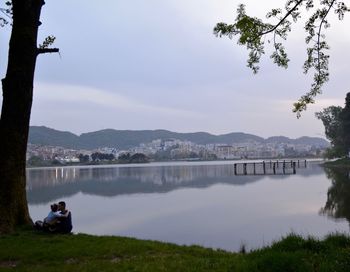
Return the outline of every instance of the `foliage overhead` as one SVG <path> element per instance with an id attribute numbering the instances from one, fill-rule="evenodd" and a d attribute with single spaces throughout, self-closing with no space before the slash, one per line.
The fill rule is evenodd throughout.
<path id="1" fill-rule="evenodd" d="M 6 1 L 5 4 L 6 7 L 4 8 L 0 8 L 1 15 L 0 18 L 0 26 L 2 27 L 8 24 L 9 22 L 9 18 L 11 21 L 12 17 L 12 2 L 10 1 Z"/>
<path id="2" fill-rule="evenodd" d="M 289 59 L 283 42 L 287 39 L 289 33 L 292 29 L 292 25 L 301 18 L 302 8 L 307 12 L 313 11 L 311 15 L 306 21 L 304 27 L 306 34 L 305 41 L 307 45 L 307 58 L 304 63 L 303 70 L 306 75 L 310 70 L 314 71 L 313 82 L 309 91 L 298 100 L 294 105 L 293 111 L 300 117 L 302 111 L 306 110 L 308 104 L 315 103 L 314 98 L 322 92 L 322 87 L 329 79 L 329 72 L 328 70 L 329 58 L 327 51 L 329 47 L 324 34 L 324 30 L 330 27 L 328 16 L 332 10 L 337 14 L 339 21 L 343 19 L 346 12 L 350 11 L 344 2 L 335 0 L 320 0 L 317 5 L 314 0 L 288 0 L 285 5 L 284 11 L 281 9 L 273 9 L 267 13 L 266 18 L 269 21 L 273 21 L 273 23 L 265 22 L 258 18 L 247 15 L 244 4 L 239 5 L 237 11 L 237 16 L 233 24 L 219 23 L 214 27 L 214 34 L 219 37 L 228 36 L 231 40 L 234 36 L 238 36 L 238 44 L 245 46 L 249 52 L 249 56 L 247 62 L 247 66 L 252 69 L 254 74 L 259 71 L 259 64 L 261 56 L 265 53 L 265 43 L 272 43 L 274 51 L 270 56 L 274 63 L 281 67 L 288 68 Z M 271 38 L 265 39 L 268 34 L 271 34 Z"/>
<path id="3" fill-rule="evenodd" d="M 53 45 L 56 38 L 57 37 L 55 37 L 51 35 L 49 36 L 47 36 L 43 42 L 43 43 L 39 45 L 39 49 L 45 49 L 49 48 L 49 46 Z"/>
<path id="4" fill-rule="evenodd" d="M 5 4 L 6 7 L 4 8 L 0 8 L 0 27 L 3 27 L 11 22 L 12 22 L 13 10 L 12 1 L 6 1 Z M 50 35 L 46 37 L 42 43 L 38 45 L 38 49 L 44 50 L 45 49 L 46 49 L 50 50 L 50 46 L 54 44 L 56 37 L 52 35 Z M 52 51 L 55 52 L 56 52 L 56 50 Z"/>

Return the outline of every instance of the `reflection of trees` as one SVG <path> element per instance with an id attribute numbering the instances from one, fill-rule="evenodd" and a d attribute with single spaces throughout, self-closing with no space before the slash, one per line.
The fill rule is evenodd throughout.
<path id="1" fill-rule="evenodd" d="M 328 178 L 332 180 L 332 186 L 328 190 L 327 197 L 327 201 L 325 205 L 326 206 L 321 209 L 320 213 L 336 219 L 340 219 L 345 218 L 349 223 L 350 221 L 350 174 L 348 169 L 336 169 L 324 168 Z"/>
<path id="2" fill-rule="evenodd" d="M 187 166 L 166 166 L 144 167 L 128 167 L 94 168 L 67 168 L 45 169 L 37 169 L 28 171 L 28 187 L 30 188 L 53 186 L 57 186 L 58 184 L 73 183 L 79 181 L 85 181 L 98 180 L 101 182 L 109 182 L 127 179 L 135 179 L 142 183 L 151 183 L 155 185 L 174 184 L 184 184 L 198 179 L 213 178 L 225 178 L 234 176 L 232 165 L 209 165 Z"/>
<path id="3" fill-rule="evenodd" d="M 223 183 L 233 185 L 242 185 L 254 182 L 265 176 L 234 176 L 233 164 L 226 165 L 184 165 L 141 167 L 80 168 L 32 169 L 27 171 L 27 189 L 28 201 L 30 204 L 39 203 L 46 203 L 61 198 L 70 196 L 80 192 L 87 194 L 105 196 L 114 196 L 126 194 L 149 193 L 163 193 L 182 188 L 205 188 L 218 183 Z M 322 169 L 311 167 L 307 169 L 303 169 L 302 175 L 322 173 Z M 273 178 L 288 178 L 285 176 L 269 176 Z"/>
<path id="4" fill-rule="evenodd" d="M 217 183 L 223 183 L 235 185 L 241 185 L 259 180 L 261 177 L 254 176 L 242 177 L 235 177 L 232 165 L 209 165 L 187 166 L 182 165 L 180 166 L 130 167 L 94 168 L 68 168 L 46 169 L 33 169 L 28 171 L 27 193 L 29 203 L 46 203 L 56 199 L 73 195 L 79 192 L 86 194 L 108 196 L 113 196 L 125 194 L 148 193 L 165 193 L 177 189 L 186 187 L 193 188 L 205 188 Z"/>

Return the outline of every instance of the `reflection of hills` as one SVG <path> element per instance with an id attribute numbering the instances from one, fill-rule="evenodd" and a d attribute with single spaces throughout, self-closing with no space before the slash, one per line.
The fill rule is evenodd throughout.
<path id="1" fill-rule="evenodd" d="M 45 169 L 36 169 L 28 170 L 27 175 L 27 190 L 28 202 L 32 204 L 47 203 L 56 199 L 70 196 L 80 192 L 93 195 L 112 196 L 127 194 L 146 193 L 165 193 L 177 189 L 186 187 L 193 188 L 205 188 L 217 183 L 224 183 L 232 185 L 242 185 L 254 182 L 265 176 L 234 176 L 233 165 L 206 165 L 186 166 L 182 165 L 180 166 L 129 167 L 97 168 L 67 168 Z M 303 173 L 308 172 L 315 174 L 315 169 L 303 169 Z"/>

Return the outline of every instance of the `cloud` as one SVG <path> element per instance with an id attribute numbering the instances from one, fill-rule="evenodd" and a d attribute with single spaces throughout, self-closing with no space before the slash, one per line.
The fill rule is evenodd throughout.
<path id="1" fill-rule="evenodd" d="M 196 91 L 187 89 L 183 91 L 174 89 L 165 92 L 162 98 L 158 101 L 154 101 L 154 96 L 151 100 L 136 99 L 131 96 L 122 95 L 115 91 L 81 86 L 45 83 L 40 82 L 35 85 L 35 93 L 31 125 L 47 125 L 57 129 L 66 130 L 78 133 L 108 128 L 121 129 L 166 129 L 181 132 L 205 131 L 217 134 L 239 131 L 253 133 L 266 137 L 273 135 L 284 135 L 295 137 L 309 134 L 313 135 L 322 131 L 322 125 L 316 121 L 313 112 L 308 111 L 301 120 L 296 120 L 295 114 L 291 113 L 292 103 L 288 100 L 272 99 L 268 96 L 250 96 L 243 90 L 237 92 L 223 88 L 214 91 L 211 86 L 200 88 Z M 301 129 L 304 125 L 308 129 Z M 164 98 L 168 95 L 168 101 Z"/>
<path id="2" fill-rule="evenodd" d="M 196 118 L 201 116 L 196 112 L 183 109 L 165 107 L 153 106 L 149 104 L 145 104 L 140 101 L 134 100 L 128 97 L 121 95 L 116 91 L 112 92 L 90 87 L 83 86 L 65 85 L 57 84 L 37 83 L 35 87 L 34 103 L 42 105 L 49 101 L 53 101 L 59 103 L 72 103 L 76 102 L 80 104 L 92 104 L 101 109 L 115 109 L 119 111 L 123 111 L 128 113 L 135 112 L 142 114 L 149 113 L 161 115 L 159 116 L 170 115 L 180 117 Z"/>
<path id="3" fill-rule="evenodd" d="M 181 131 L 193 131 L 194 127 L 193 123 L 203 123 L 206 115 L 194 108 L 189 109 L 178 107 L 172 107 L 165 103 L 159 105 L 149 102 L 145 103 L 141 100 L 134 99 L 130 96 L 121 95 L 117 91 L 113 92 L 90 87 L 70 85 L 41 83 L 40 82 L 35 85 L 34 99 L 31 120 L 31 125 L 46 125 L 50 127 L 62 130 L 68 130 L 79 134 L 83 132 L 98 130 L 107 128 L 143 130 L 144 129 L 171 129 Z"/>
<path id="4" fill-rule="evenodd" d="M 300 26 L 292 33 L 287 45 L 291 60 L 288 70 L 279 69 L 272 64 L 268 56 L 263 57 L 259 74 L 254 76 L 246 66 L 247 50 L 227 38 L 217 39 L 211 31 L 218 21 L 233 22 L 237 5 L 242 1 L 234 0 L 167 0 L 131 1 L 107 0 L 102 4 L 97 1 L 88 2 L 81 0 L 71 1 L 64 0 L 49 2 L 43 9 L 40 31 L 40 39 L 53 33 L 57 38 L 55 46 L 61 48 L 61 58 L 57 55 L 40 56 L 37 61 L 35 94 L 31 124 L 44 125 L 59 129 L 81 132 L 105 128 L 128 129 L 156 129 L 161 128 L 179 131 L 206 131 L 217 134 L 234 131 L 252 132 L 264 136 L 283 134 L 290 136 L 299 136 L 321 131 L 323 126 L 314 119 L 314 112 L 333 104 L 343 105 L 345 95 L 344 86 L 349 86 L 348 67 L 346 44 L 350 36 L 346 30 L 347 21 L 336 24 L 329 30 L 332 48 L 331 69 L 331 81 L 325 86 L 324 95 L 319 97 L 316 105 L 312 105 L 302 119 L 297 121 L 291 110 L 294 102 L 310 88 L 312 76 L 303 76 L 301 67 L 305 57 L 304 30 Z M 284 3 L 279 0 L 264 1 L 246 0 L 247 13 L 263 18 L 270 7 L 283 7 Z M 1 72 L 6 68 L 5 59 L 1 58 Z M 1 39 L 0 43 L 5 47 L 5 39 Z"/>

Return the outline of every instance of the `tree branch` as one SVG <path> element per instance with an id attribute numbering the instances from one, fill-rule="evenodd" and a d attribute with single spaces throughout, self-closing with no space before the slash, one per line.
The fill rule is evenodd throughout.
<path id="1" fill-rule="evenodd" d="M 287 14 L 272 28 L 271 29 L 264 32 L 260 33 L 260 37 L 261 36 L 265 35 L 274 31 L 288 18 L 291 13 L 297 9 L 297 7 L 305 0 L 299 0 L 291 10 L 289 10 Z"/>
<path id="2" fill-rule="evenodd" d="M 6 11 L 8 10 L 1 8 L 0 9 L 1 14 L 2 13 L 10 19 L 12 20 L 12 17 L 10 16 L 9 15 Z"/>
<path id="3" fill-rule="evenodd" d="M 38 56 L 39 54 L 54 53 L 59 53 L 59 48 L 38 48 L 37 51 Z"/>
<path id="4" fill-rule="evenodd" d="M 321 22 L 319 26 L 318 33 L 317 46 L 318 61 L 318 65 L 317 70 L 319 71 L 321 66 L 320 63 L 320 52 L 321 50 L 320 45 L 321 33 L 323 25 L 325 21 L 325 19 L 329 13 L 332 7 L 335 2 L 335 0 L 333 0 L 329 6 L 328 11 L 327 9 L 326 13 L 322 19 Z"/>

